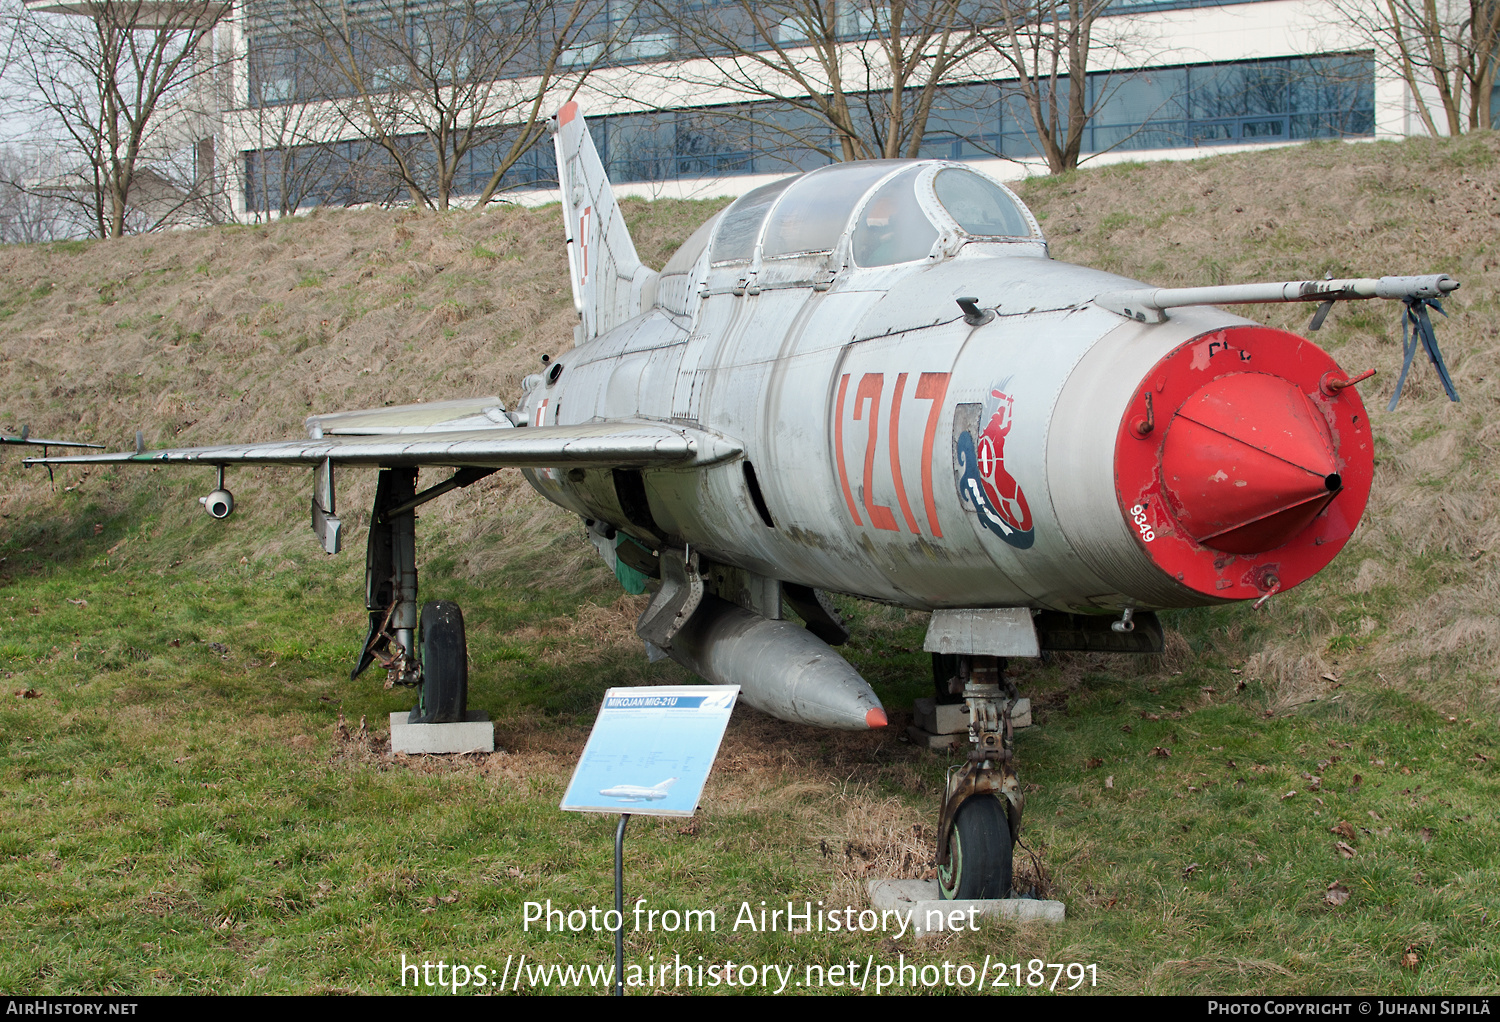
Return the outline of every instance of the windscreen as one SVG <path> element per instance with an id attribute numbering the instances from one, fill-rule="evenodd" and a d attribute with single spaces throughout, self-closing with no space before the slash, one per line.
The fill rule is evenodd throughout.
<path id="1" fill-rule="evenodd" d="M 980 175 L 961 169 L 943 169 L 937 174 L 934 184 L 937 199 L 965 232 L 980 236 L 1030 237 L 1032 233 L 1026 218 L 1006 191 Z"/>

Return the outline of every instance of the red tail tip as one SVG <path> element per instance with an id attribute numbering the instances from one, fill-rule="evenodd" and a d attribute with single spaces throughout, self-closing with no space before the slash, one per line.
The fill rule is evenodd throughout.
<path id="1" fill-rule="evenodd" d="M 878 728 L 887 726 L 888 720 L 884 711 L 882 708 L 876 707 L 868 711 L 865 718 L 867 726 L 871 728 Z"/>

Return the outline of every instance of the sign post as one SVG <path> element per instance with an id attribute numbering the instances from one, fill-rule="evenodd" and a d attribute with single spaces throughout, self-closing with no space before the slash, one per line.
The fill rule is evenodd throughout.
<path id="1" fill-rule="evenodd" d="M 615 839 L 615 908 L 618 924 L 615 930 L 615 995 L 623 996 L 623 845 L 626 826 L 631 815 L 692 817 L 717 753 L 740 687 L 696 685 L 609 689 L 560 807 L 565 811 L 620 813 Z"/>

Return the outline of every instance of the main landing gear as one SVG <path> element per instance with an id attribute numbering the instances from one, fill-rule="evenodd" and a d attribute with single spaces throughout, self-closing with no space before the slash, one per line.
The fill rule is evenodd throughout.
<path id="1" fill-rule="evenodd" d="M 386 687 L 407 686 L 419 688 L 418 704 L 411 712 L 409 723 L 463 722 L 467 708 L 467 649 L 462 611 L 455 602 L 441 600 L 425 603 L 418 618 L 415 525 L 415 508 L 455 487 L 466 486 L 494 470 L 459 469 L 450 480 L 416 493 L 417 468 L 382 468 L 378 480 L 367 549 L 367 606 L 369 626 L 359 661 L 351 674 L 351 680 L 377 660 L 386 672 Z"/>
<path id="2" fill-rule="evenodd" d="M 969 707 L 971 745 L 966 761 L 949 775 L 939 822 L 937 857 L 939 886 L 943 899 L 991 899 L 1008 897 L 1012 884 L 1014 846 L 1025 802 L 1015 769 L 1011 712 L 1016 696 L 1014 686 L 1004 676 L 1005 658 L 982 655 L 955 655 L 934 657 L 939 701 L 954 702 L 959 694 Z"/>

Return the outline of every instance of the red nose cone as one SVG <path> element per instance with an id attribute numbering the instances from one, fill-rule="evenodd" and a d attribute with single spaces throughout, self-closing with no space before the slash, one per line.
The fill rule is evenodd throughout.
<path id="1" fill-rule="evenodd" d="M 1202 545 L 1230 553 L 1251 554 L 1281 546 L 1304 529 L 1340 489 L 1336 455 L 1326 422 L 1301 391 L 1284 378 L 1258 373 L 1241 373 L 1219 378 L 1198 389 L 1180 407 L 1167 432 L 1162 451 L 1162 481 L 1176 519 L 1186 533 Z"/>
<path id="2" fill-rule="evenodd" d="M 866 715 L 866 723 L 869 728 L 878 728 L 888 726 L 888 721 L 883 709 L 877 707 L 869 710 Z"/>
<path id="3" fill-rule="evenodd" d="M 1354 386 L 1326 394 L 1319 383 L 1326 374 L 1344 375 L 1331 357 L 1309 341 L 1282 331 L 1256 325 L 1235 325 L 1193 337 L 1146 369 L 1120 421 L 1115 450 L 1116 490 L 1125 526 L 1154 567 L 1194 595 L 1183 600 L 1185 606 L 1205 595 L 1220 599 L 1252 599 L 1299 584 L 1323 568 L 1349 540 L 1363 512 L 1373 474 L 1373 445 L 1364 408 Z"/>

